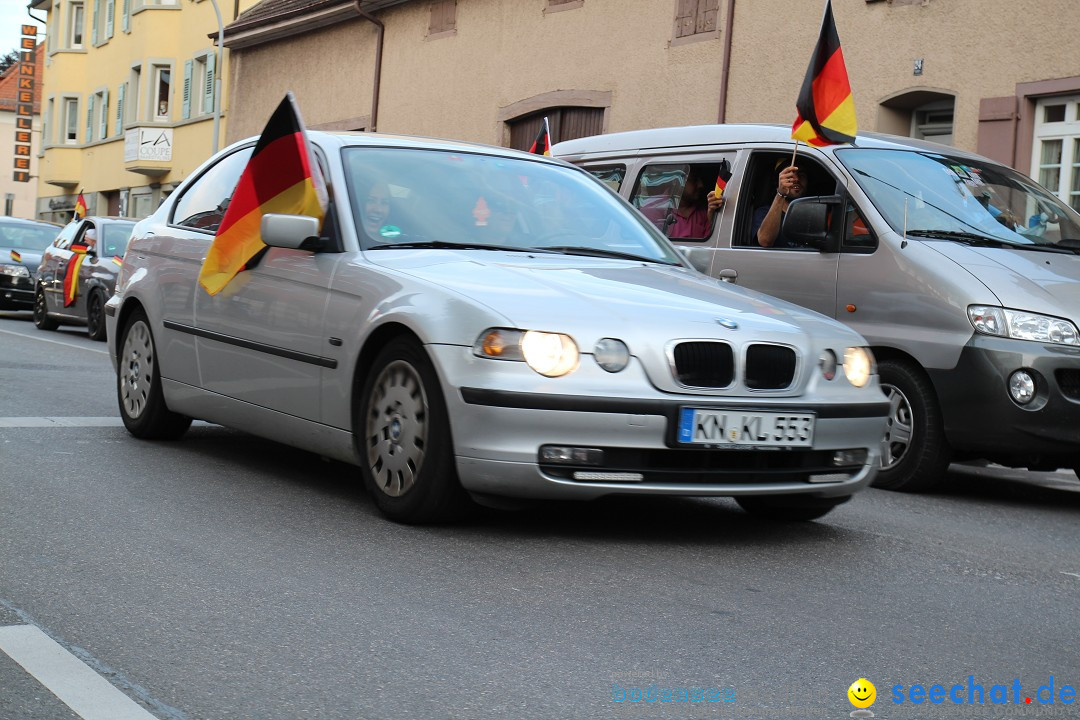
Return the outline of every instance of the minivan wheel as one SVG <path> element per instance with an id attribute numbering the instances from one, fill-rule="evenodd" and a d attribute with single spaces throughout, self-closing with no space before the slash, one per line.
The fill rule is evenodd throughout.
<path id="1" fill-rule="evenodd" d="M 175 439 L 184 434 L 192 422 L 191 418 L 169 411 L 164 399 L 155 345 L 147 316 L 142 310 L 136 310 L 129 317 L 121 333 L 120 350 L 117 360 L 118 369 L 117 386 L 119 409 L 124 424 L 130 433 L 142 439 Z"/>
<path id="2" fill-rule="evenodd" d="M 90 294 L 87 304 L 87 322 L 89 339 L 97 341 L 104 341 L 106 338 L 106 328 L 104 308 L 104 298 L 103 293 L 99 290 L 95 290 Z"/>
<path id="3" fill-rule="evenodd" d="M 33 310 L 33 321 L 36 327 L 43 330 L 54 330 L 60 325 L 57 321 L 49 317 L 48 313 L 46 300 L 43 288 L 38 284 L 35 294 L 35 300 Z"/>
<path id="4" fill-rule="evenodd" d="M 911 492 L 929 491 L 940 482 L 948 466 L 951 452 L 944 435 L 942 418 L 936 394 L 929 379 L 919 367 L 909 361 L 888 359 L 878 363 L 881 386 L 890 404 L 890 408 L 885 433 L 881 442 L 881 467 L 873 483 L 874 487 Z"/>
<path id="5" fill-rule="evenodd" d="M 776 496 L 739 496 L 734 499 L 746 512 L 769 519 L 784 521 L 808 521 L 821 518 L 837 506 L 849 500 L 851 496 L 831 497 L 832 498 L 803 497 L 796 495 L 778 495 Z"/>
<path id="6" fill-rule="evenodd" d="M 380 511 L 392 520 L 411 524 L 453 519 L 469 504 L 458 480 L 454 463 L 448 414 L 435 371 L 423 348 L 414 340 L 402 337 L 391 341 L 380 351 L 363 383 L 354 424 L 363 480 Z"/>

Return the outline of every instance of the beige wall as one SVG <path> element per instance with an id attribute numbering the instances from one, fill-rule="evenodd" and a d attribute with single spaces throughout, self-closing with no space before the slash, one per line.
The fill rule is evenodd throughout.
<path id="1" fill-rule="evenodd" d="M 717 121 L 723 60 L 723 34 L 728 2 L 736 1 L 726 121 L 791 123 L 795 102 L 819 28 L 823 2 L 803 0 L 720 0 L 720 32 L 699 42 L 671 43 L 676 0 L 586 0 L 576 9 L 545 13 L 546 0 L 457 0 L 457 34 L 426 41 L 430 3 L 417 1 L 378 12 L 386 30 L 378 129 L 384 132 L 431 135 L 487 142 L 504 142 L 499 110 L 539 95 L 560 91 L 610 92 L 611 104 L 606 120 L 608 131 Z M 980 99 L 1015 95 L 1018 84 L 1080 75 L 1080 55 L 1074 51 L 1080 20 L 1076 0 L 884 0 L 841 0 L 833 4 L 862 130 L 903 130 L 910 117 L 881 108 L 880 103 L 906 92 L 922 89 L 955 96 L 954 145 L 976 150 Z M 234 51 L 233 112 L 227 137 L 231 140 L 258 133 L 276 102 L 290 89 L 296 94 L 306 122 L 313 127 L 370 114 L 375 34 L 372 24 L 357 19 L 293 38 Z M 913 75 L 914 59 L 923 59 L 923 75 Z"/>
<path id="2" fill-rule="evenodd" d="M 8 167 L 0 175 L 0 213 L 4 211 L 6 194 L 10 193 L 15 195 L 14 205 L 11 215 L 18 217 L 33 218 L 36 193 L 36 183 L 33 179 L 37 174 L 37 153 L 40 142 L 40 115 L 35 115 L 32 122 L 30 169 L 31 181 L 26 183 L 13 181 L 13 167 Z M 14 157 L 15 135 L 15 112 L 0 112 L 0 155 Z"/>

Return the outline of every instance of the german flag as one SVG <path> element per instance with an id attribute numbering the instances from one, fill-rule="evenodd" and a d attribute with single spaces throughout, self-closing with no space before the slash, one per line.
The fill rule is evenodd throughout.
<path id="1" fill-rule="evenodd" d="M 548 118 L 545 115 L 541 128 L 528 151 L 533 154 L 537 154 L 547 156 L 551 156 L 551 142 Z"/>
<path id="2" fill-rule="evenodd" d="M 792 128 L 792 137 L 814 146 L 820 146 L 854 142 L 857 131 L 857 126 L 853 98 L 831 7 L 831 0 L 827 1 L 819 37 L 796 103 L 798 114 Z"/>
<path id="3" fill-rule="evenodd" d="M 729 181 L 732 175 L 730 165 L 726 159 L 724 159 L 721 164 L 716 180 L 714 191 L 715 197 L 722 197 L 728 181 Z"/>
<path id="4" fill-rule="evenodd" d="M 19 254 L 16 250 L 10 250 L 10 256 L 13 261 L 20 264 L 22 260 L 20 252 Z"/>
<path id="5" fill-rule="evenodd" d="M 84 218 L 87 213 L 87 204 L 82 192 L 80 191 L 77 198 L 74 210 L 73 220 L 78 220 Z"/>
<path id="6" fill-rule="evenodd" d="M 64 298 L 64 307 L 69 307 L 75 304 L 78 293 L 78 279 L 80 268 L 87 254 L 88 246 L 80 243 L 73 243 L 70 249 L 74 254 L 68 262 L 66 268 L 63 286 Z"/>
<path id="7" fill-rule="evenodd" d="M 119 267 L 123 266 L 123 258 L 120 256 L 115 256 L 115 255 L 111 258 L 113 263 Z"/>
<path id="8" fill-rule="evenodd" d="M 312 151 L 292 95 L 290 91 L 273 113 L 262 133 L 242 174 L 200 272 L 199 282 L 209 294 L 216 295 L 257 254 L 266 247 L 259 236 L 263 214 L 274 213 L 308 215 L 323 220 L 326 212 L 327 196 L 324 181 Z"/>

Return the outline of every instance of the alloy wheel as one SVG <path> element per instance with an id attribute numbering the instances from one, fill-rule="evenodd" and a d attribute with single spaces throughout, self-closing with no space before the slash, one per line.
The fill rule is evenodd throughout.
<path id="1" fill-rule="evenodd" d="M 375 380 L 367 410 L 365 431 L 368 463 L 377 488 L 389 497 L 401 497 L 414 486 L 424 458 L 428 429 L 428 401 L 422 380 L 414 366 L 402 360 L 396 360 L 385 367 Z"/>

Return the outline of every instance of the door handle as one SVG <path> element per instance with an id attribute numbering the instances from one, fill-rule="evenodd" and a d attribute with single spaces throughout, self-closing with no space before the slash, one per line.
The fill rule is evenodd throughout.
<path id="1" fill-rule="evenodd" d="M 718 276 L 721 281 L 735 284 L 738 276 L 737 270 L 732 269 L 723 269 L 719 272 Z"/>

